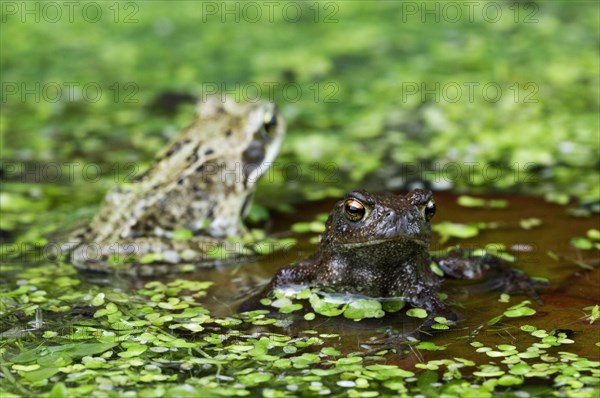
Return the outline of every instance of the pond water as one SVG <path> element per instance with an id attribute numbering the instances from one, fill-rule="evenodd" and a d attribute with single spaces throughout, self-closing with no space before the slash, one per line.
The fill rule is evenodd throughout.
<path id="1" fill-rule="evenodd" d="M 515 257 L 517 266 L 530 275 L 549 279 L 550 286 L 539 291 L 545 305 L 531 304 L 536 311 L 535 317 L 521 320 L 505 320 L 489 327 L 482 327 L 507 308 L 529 298 L 523 295 L 515 295 L 509 304 L 499 302 L 500 291 L 491 288 L 489 281 L 462 281 L 448 280 L 443 289 L 461 316 L 459 323 L 448 331 L 434 332 L 429 340 L 448 349 L 441 351 L 414 352 L 404 358 L 392 357 L 390 361 L 405 367 L 416 361 L 457 356 L 477 361 L 482 355 L 467 347 L 469 341 L 475 339 L 488 345 L 530 343 L 534 341 L 519 341 L 510 333 L 522 325 L 534 324 L 538 329 L 571 331 L 577 342 L 569 347 L 570 351 L 595 360 L 600 360 L 600 348 L 593 345 L 600 339 L 600 329 L 597 323 L 591 325 L 583 319 L 582 309 L 600 303 L 600 267 L 590 272 L 573 263 L 579 260 L 596 266 L 600 261 L 597 251 L 580 251 L 568 243 L 573 236 L 585 236 L 587 230 L 598 226 L 598 217 L 576 218 L 567 214 L 564 207 L 549 203 L 540 198 L 513 196 L 500 197 L 510 204 L 505 208 L 467 208 L 457 204 L 457 195 L 438 192 L 435 196 L 438 210 L 432 224 L 448 221 L 467 224 L 477 222 L 497 224 L 492 228 L 482 230 L 478 236 L 470 239 L 451 239 L 443 245 L 439 243 L 439 235 L 434 233 L 433 250 L 459 243 L 466 248 L 479 248 L 494 244 L 504 244 Z M 308 242 L 311 235 L 289 233 L 292 223 L 313 219 L 316 215 L 329 212 L 335 201 L 325 200 L 298 207 L 293 214 L 278 213 L 273 216 L 272 233 L 281 236 L 296 236 L 299 244 L 286 251 L 277 251 L 265 257 L 255 257 L 239 263 L 185 274 L 185 279 L 215 282 L 201 302 L 214 316 L 225 317 L 236 313 L 239 305 L 253 288 L 267 283 L 278 268 L 306 257 L 316 249 L 316 244 Z M 341 337 L 335 347 L 346 353 L 356 351 L 373 336 L 384 337 L 382 331 L 391 328 L 407 333 L 419 326 L 419 321 L 401 314 L 389 314 L 383 319 L 356 322 L 339 317 L 331 318 L 318 316 L 313 322 L 305 321 L 299 314 L 278 315 L 294 321 L 287 332 L 298 336 L 303 330 L 312 329 L 322 333 L 339 333 Z M 111 285 L 138 287 L 157 278 L 124 279 L 89 273 L 90 280 Z M 541 219 L 541 225 L 528 229 L 522 228 L 518 221 L 531 218 Z M 161 278 L 166 282 L 179 278 L 182 274 Z M 555 253 L 561 260 L 550 258 L 549 252 Z M 265 327 L 264 331 L 276 332 Z"/>
<path id="2" fill-rule="evenodd" d="M 569 243 L 574 236 L 583 236 L 598 225 L 598 215 L 589 218 L 568 216 L 565 207 L 545 202 L 539 198 L 515 196 L 500 197 L 509 204 L 506 208 L 472 208 L 457 205 L 457 194 L 435 193 L 438 211 L 432 223 L 479 223 L 482 228 L 477 236 L 467 239 L 451 238 L 442 244 L 438 234 L 434 234 L 433 251 L 459 243 L 464 247 L 485 247 L 491 243 L 504 245 L 516 258 L 517 266 L 532 276 L 548 278 L 550 286 L 539 291 L 544 304 L 529 303 L 532 314 L 515 318 L 502 316 L 508 308 L 530 299 L 523 295 L 513 294 L 508 302 L 500 301 L 500 292 L 491 288 L 489 281 L 446 281 L 443 291 L 461 319 L 448 330 L 430 331 L 419 345 L 404 346 L 404 355 L 371 356 L 383 347 L 371 343 L 387 336 L 386 332 L 408 334 L 420 327 L 420 320 L 406 316 L 404 310 L 378 319 L 353 320 L 316 315 L 314 320 L 305 320 L 302 311 L 285 314 L 269 314 L 279 322 L 229 324 L 240 303 L 271 278 L 277 269 L 314 253 L 316 234 L 297 234 L 290 232 L 291 226 L 329 212 L 335 201 L 327 200 L 297 206 L 293 213 L 271 213 L 270 234 L 280 237 L 295 237 L 299 241 L 291 249 L 221 267 L 151 278 L 74 271 L 66 266 L 50 266 L 4 262 L 3 316 L 0 322 L 5 359 L 11 368 L 11 380 L 1 390 L 30 394 L 45 391 L 54 383 L 74 394 L 97 392 L 95 385 L 105 383 L 106 396 L 119 396 L 129 389 L 145 391 L 139 380 L 143 377 L 148 388 L 171 391 L 175 397 L 185 389 L 191 397 L 206 389 L 220 395 L 276 390 L 285 391 L 304 386 L 322 394 L 345 395 L 345 389 L 361 385 L 361 394 L 392 396 L 406 388 L 415 393 L 431 387 L 440 376 L 435 375 L 442 363 L 448 370 L 443 376 L 447 387 L 478 394 L 484 389 L 513 391 L 510 386 L 545 395 L 561 384 L 567 395 L 585 386 L 587 397 L 597 393 L 600 352 L 600 324 L 589 320 L 591 308 L 600 302 L 600 261 L 597 250 L 579 250 Z M 145 293 L 150 282 L 165 284 L 182 279 L 189 281 L 213 281 L 206 294 L 193 297 L 202 307 L 177 307 L 179 302 Z M 177 320 L 168 318 L 194 308 L 209 315 L 219 326 L 200 320 L 196 330 L 182 330 Z M 291 338 L 282 352 L 274 356 L 255 354 L 257 339 L 282 339 Z M 42 329 L 31 328 L 37 304 L 44 309 Z M 451 366 L 473 366 L 461 374 L 452 373 Z M 523 228 L 523 220 L 538 219 L 530 229 Z M 300 345 L 315 338 L 323 339 L 324 343 Z M 262 349 L 275 354 L 278 344 Z M 461 377 L 470 377 L 470 384 L 460 384 Z M 24 294 L 17 286 L 28 286 L 30 290 Z M 396 368 L 380 368 L 380 363 Z M 80 373 L 82 362 L 87 373 Z M 158 335 L 165 341 L 153 341 Z M 32 275 L 26 272 L 36 266 Z"/>

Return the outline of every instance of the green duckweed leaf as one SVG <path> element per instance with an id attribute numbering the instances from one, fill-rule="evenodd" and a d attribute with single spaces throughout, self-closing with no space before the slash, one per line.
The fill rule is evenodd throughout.
<path id="1" fill-rule="evenodd" d="M 379 301 L 362 299 L 350 301 L 343 313 L 344 317 L 350 319 L 359 320 L 365 318 L 379 318 L 383 317 L 386 313 L 382 310 L 382 306 Z"/>
<path id="2" fill-rule="evenodd" d="M 407 316 L 423 319 L 427 317 L 427 315 L 428 315 L 426 310 L 419 308 L 412 308 L 406 311 Z"/>
<path id="3" fill-rule="evenodd" d="M 441 244 L 445 243 L 448 239 L 453 238 L 466 239 L 474 237 L 479 234 L 479 229 L 477 225 L 471 224 L 464 224 L 449 222 L 442 222 L 436 224 L 432 226 L 432 230 L 438 233 L 441 237 L 440 242 Z"/>

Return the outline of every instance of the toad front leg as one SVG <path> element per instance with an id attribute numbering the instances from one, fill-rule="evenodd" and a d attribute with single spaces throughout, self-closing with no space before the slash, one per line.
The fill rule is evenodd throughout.
<path id="1" fill-rule="evenodd" d="M 543 305 L 543 301 L 534 289 L 537 287 L 547 286 L 547 283 L 535 280 L 530 277 L 522 271 L 514 268 L 508 262 L 494 255 L 487 253 L 482 256 L 473 256 L 472 251 L 458 248 L 451 249 L 447 257 L 432 257 L 433 261 L 437 264 L 447 277 L 458 279 L 479 279 L 483 277 L 487 271 L 496 271 L 499 275 L 498 279 L 503 290 L 507 293 L 519 292 L 524 293 L 541 305 Z"/>
<path id="2" fill-rule="evenodd" d="M 260 300 L 270 295 L 275 290 L 284 286 L 297 285 L 305 285 L 310 286 L 314 284 L 318 276 L 317 268 L 311 265 L 310 257 L 297 265 L 288 266 L 280 268 L 275 274 L 269 283 L 262 289 L 260 291 L 244 301 L 239 307 L 238 312 L 244 312 L 254 310 L 261 307 Z"/>

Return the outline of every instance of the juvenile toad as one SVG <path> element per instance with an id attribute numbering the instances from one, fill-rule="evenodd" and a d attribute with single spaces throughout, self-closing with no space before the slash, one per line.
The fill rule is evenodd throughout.
<path id="1" fill-rule="evenodd" d="M 228 237 L 245 235 L 246 230 L 241 220 L 243 214 L 248 208 L 257 182 L 277 155 L 285 132 L 284 122 L 271 102 L 239 103 L 223 96 L 209 96 L 197 106 L 196 119 L 159 154 L 148 171 L 131 184 L 114 188 L 107 195 L 99 211 L 88 228 L 71 239 L 79 243 L 71 253 L 72 263 L 79 268 L 104 271 L 109 269 L 108 261 L 115 256 L 134 264 L 148 254 L 157 254 L 157 263 L 202 262 L 207 251 L 226 244 Z M 188 230 L 192 235 L 184 239 L 177 239 L 177 230 Z M 153 273 L 153 267 L 146 267 L 146 273 Z"/>
<path id="2" fill-rule="evenodd" d="M 537 298 L 532 287 L 533 283 L 528 277 L 491 255 L 469 259 L 456 249 L 445 259 L 432 258 L 429 253 L 431 238 L 430 222 L 436 210 L 431 191 L 416 189 L 404 196 L 387 193 L 371 193 L 364 191 L 353 191 L 336 204 L 328 219 L 316 253 L 296 265 L 280 268 L 271 281 L 261 292 L 242 304 L 242 311 L 255 307 L 259 299 L 267 295 L 274 289 L 290 285 L 301 285 L 331 289 L 337 292 L 357 293 L 373 297 L 400 297 L 413 306 L 426 309 L 429 314 L 438 314 L 453 317 L 454 313 L 437 295 L 443 279 L 434 273 L 431 266 L 433 261 L 449 276 L 457 278 L 478 278 L 487 267 L 500 270 L 506 290 L 520 289 Z"/>

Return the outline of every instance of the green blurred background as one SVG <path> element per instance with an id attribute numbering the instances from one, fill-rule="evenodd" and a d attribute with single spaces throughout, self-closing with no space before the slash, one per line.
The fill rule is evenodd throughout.
<path id="1" fill-rule="evenodd" d="M 276 172 L 262 182 L 262 197 L 313 199 L 338 195 L 345 189 L 362 187 L 397 190 L 426 179 L 433 188 L 466 191 L 517 191 L 566 202 L 570 195 L 589 203 L 600 197 L 598 179 L 599 139 L 599 3 L 584 1 L 511 2 L 507 1 L 444 2 L 358 1 L 290 2 L 110 1 L 106 2 L 2 2 L 2 105 L 0 132 L 5 173 L 12 180 L 23 178 L 10 162 L 25 162 L 98 164 L 104 177 L 130 172 L 131 163 L 140 172 L 169 138 L 191 121 L 194 107 L 188 100 L 218 89 L 243 100 L 257 96 L 277 102 L 287 119 L 288 132 Z M 103 183 L 82 185 L 69 196 L 73 204 L 97 202 L 114 178 L 104 178 Z M 78 171 L 70 183 L 87 183 Z M 290 164 L 300 167 L 302 176 L 290 169 Z"/>

